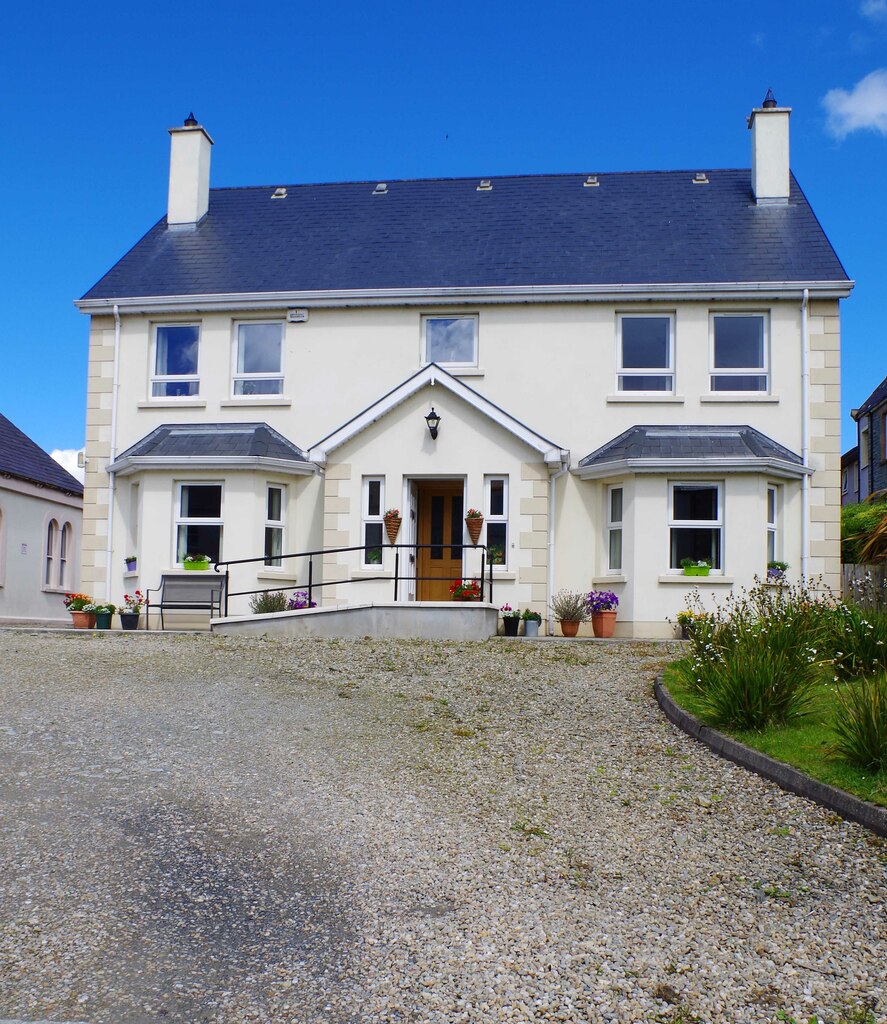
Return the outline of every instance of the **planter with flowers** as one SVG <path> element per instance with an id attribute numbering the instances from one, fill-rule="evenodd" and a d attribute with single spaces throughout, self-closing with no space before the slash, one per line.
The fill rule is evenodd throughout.
<path id="1" fill-rule="evenodd" d="M 591 590 L 587 596 L 587 606 L 591 619 L 594 636 L 598 638 L 609 638 L 613 636 L 615 628 L 619 598 L 614 592 Z"/>
<path id="2" fill-rule="evenodd" d="M 708 576 L 711 568 L 711 561 L 707 559 L 695 560 L 688 558 L 681 560 L 681 566 L 683 570 L 683 575 L 688 576 Z"/>
<path id="3" fill-rule="evenodd" d="M 122 629 L 127 630 L 137 630 L 139 625 L 140 615 L 144 602 L 144 596 L 140 590 L 136 590 L 133 595 L 124 594 L 124 605 L 119 611 Z"/>
<path id="4" fill-rule="evenodd" d="M 309 599 L 308 592 L 300 590 L 293 593 L 292 597 L 288 600 L 287 607 L 288 610 L 302 610 L 316 607 L 316 602 Z"/>
<path id="5" fill-rule="evenodd" d="M 465 516 L 465 523 L 472 543 L 475 547 L 479 542 L 480 536 L 484 520 L 483 514 L 478 510 L 473 508 L 469 508 Z"/>
<path id="6" fill-rule="evenodd" d="M 78 629 L 92 628 L 95 623 L 92 596 L 80 593 L 64 594 L 64 603 L 66 608 L 71 614 L 73 626 Z"/>
<path id="7" fill-rule="evenodd" d="M 191 571 L 205 571 L 209 569 L 210 559 L 208 555 L 196 553 L 198 554 L 187 554 L 183 561 L 183 569 Z"/>
<path id="8" fill-rule="evenodd" d="M 521 615 L 524 625 L 524 636 L 529 638 L 538 637 L 542 618 L 540 613 L 526 608 Z"/>
<path id="9" fill-rule="evenodd" d="M 453 581 L 450 587 L 451 596 L 454 601 L 481 601 L 482 592 L 480 584 L 478 580 L 460 580 Z"/>
<path id="10" fill-rule="evenodd" d="M 588 619 L 589 615 L 587 603 L 588 594 L 584 593 L 561 590 L 554 595 L 551 602 L 551 608 L 554 616 L 560 624 L 563 637 L 574 637 L 578 634 L 579 625 Z"/>
<path id="11" fill-rule="evenodd" d="M 113 603 L 108 602 L 94 605 L 95 623 L 95 628 L 99 630 L 110 630 L 112 618 L 116 611 L 116 607 Z"/>
<path id="12" fill-rule="evenodd" d="M 780 584 L 785 582 L 785 574 L 790 565 L 786 562 L 777 560 L 768 561 L 767 568 L 767 582 Z"/>
<path id="13" fill-rule="evenodd" d="M 392 546 L 396 543 L 402 521 L 399 509 L 393 508 L 385 511 L 383 515 L 383 520 L 389 541 Z"/>
<path id="14" fill-rule="evenodd" d="M 519 626 L 521 619 L 521 614 L 520 609 L 515 609 L 507 603 L 500 607 L 500 613 L 503 620 L 504 632 L 504 636 L 517 637 Z"/>
<path id="15" fill-rule="evenodd" d="M 134 555 L 130 556 L 125 556 L 124 560 L 127 573 L 128 572 L 135 572 L 137 568 L 137 557 Z"/>

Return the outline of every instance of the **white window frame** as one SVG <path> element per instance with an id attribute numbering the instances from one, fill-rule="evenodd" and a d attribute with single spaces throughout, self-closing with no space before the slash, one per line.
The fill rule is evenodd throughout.
<path id="1" fill-rule="evenodd" d="M 175 511 L 173 527 L 173 565 L 179 567 L 183 566 L 183 561 L 178 561 L 178 543 L 179 527 L 193 525 L 219 526 L 219 560 L 222 558 L 224 538 L 224 513 L 225 491 L 224 482 L 219 480 L 183 480 L 176 482 L 175 501 Z M 183 488 L 192 486 L 201 487 L 220 487 L 220 513 L 218 518 L 206 517 L 185 517 L 181 514 Z"/>
<path id="2" fill-rule="evenodd" d="M 606 493 L 606 519 L 607 523 L 606 548 L 607 573 L 611 575 L 622 575 L 624 568 L 624 529 L 625 497 L 624 484 L 608 485 Z M 612 557 L 612 541 L 615 534 L 619 534 L 619 565 L 614 565 Z M 621 516 L 618 520 L 613 518 L 613 496 L 616 491 L 620 492 L 620 506 Z"/>
<path id="3" fill-rule="evenodd" d="M 673 529 L 698 529 L 719 530 L 720 538 L 718 547 L 720 554 L 720 566 L 712 565 L 711 574 L 723 575 L 726 562 L 724 521 L 724 482 L 717 480 L 669 480 L 668 503 L 668 560 L 669 572 L 682 573 L 681 566 L 671 566 L 671 533 Z M 675 488 L 706 489 L 717 488 L 717 507 L 718 517 L 714 520 L 677 520 L 674 515 Z"/>
<path id="4" fill-rule="evenodd" d="M 361 511 L 362 512 L 360 542 L 364 547 L 361 553 L 361 563 L 364 568 L 380 569 L 384 558 L 385 529 L 384 524 L 385 498 L 385 485 L 386 481 L 384 475 L 369 475 L 363 477 L 362 484 Z M 381 524 L 381 545 L 382 557 L 379 562 L 368 561 L 369 550 L 366 544 L 367 524 Z M 379 514 L 370 514 L 369 509 L 370 487 L 372 483 L 379 483 Z"/>
<path id="5" fill-rule="evenodd" d="M 285 376 L 285 341 L 286 327 L 283 321 L 276 319 L 264 319 L 262 320 L 241 320 L 233 322 L 233 331 L 231 361 L 231 397 L 239 401 L 270 399 L 283 397 Z M 241 328 L 253 326 L 276 326 L 280 328 L 280 352 L 279 371 L 271 372 L 241 372 L 237 369 L 240 344 Z M 245 385 L 251 382 L 268 380 L 279 381 L 279 390 L 275 392 L 264 392 L 251 394 L 237 393 L 237 386 L 239 382 Z"/>
<path id="6" fill-rule="evenodd" d="M 73 539 L 73 529 L 70 522 L 66 522 L 61 525 L 59 532 L 57 567 L 57 585 L 59 589 L 68 590 L 68 568 L 70 564 L 72 552 L 71 548 Z"/>
<path id="7" fill-rule="evenodd" d="M 769 394 L 771 386 L 770 346 L 770 317 L 767 311 L 754 310 L 742 311 L 712 311 L 709 315 L 709 390 L 711 394 L 744 395 L 751 396 Z M 715 367 L 715 320 L 721 318 L 756 318 L 762 319 L 762 367 L 743 367 L 721 368 Z M 713 377 L 732 377 L 761 376 L 765 378 L 765 387 L 761 390 L 742 389 L 738 390 L 722 389 L 715 390 L 712 386 Z"/>
<path id="8" fill-rule="evenodd" d="M 842 469 L 841 478 L 841 488 L 842 494 L 848 493 L 849 487 L 849 471 L 846 467 Z"/>
<path id="9" fill-rule="evenodd" d="M 475 313 L 428 313 L 421 316 L 421 337 L 420 344 L 422 365 L 436 361 L 439 365 L 450 367 L 461 367 L 470 368 L 478 366 L 479 337 L 479 315 Z M 427 331 L 428 322 L 435 320 L 471 320 L 474 325 L 474 348 L 473 359 L 466 361 L 442 361 L 429 358 Z"/>
<path id="10" fill-rule="evenodd" d="M 484 493 L 485 539 L 487 546 L 487 557 L 489 561 L 490 545 L 488 537 L 490 524 L 505 524 L 505 541 L 503 553 L 503 563 L 492 563 L 494 572 L 508 571 L 509 561 L 510 535 L 509 518 L 509 499 L 510 495 L 509 478 L 508 474 L 490 474 L 484 476 Z M 494 481 L 503 483 L 503 514 L 493 514 L 491 510 L 492 506 L 492 485 Z"/>
<path id="11" fill-rule="evenodd" d="M 767 562 L 781 560 L 780 532 L 779 528 L 781 489 L 778 485 L 767 483 L 766 512 L 767 525 L 766 544 Z"/>
<path id="12" fill-rule="evenodd" d="M 150 355 L 150 374 L 149 399 L 153 401 L 185 401 L 192 400 L 198 397 L 200 393 L 200 358 L 202 327 L 201 322 L 171 322 L 157 323 L 153 325 L 151 350 Z M 197 329 L 197 354 L 196 369 L 194 373 L 181 375 L 169 374 L 163 375 L 157 373 L 158 337 L 159 331 L 168 328 L 183 328 L 192 327 Z M 178 384 L 196 384 L 196 389 L 193 394 L 184 395 L 154 394 L 155 384 Z"/>
<path id="13" fill-rule="evenodd" d="M 675 324 L 676 318 L 674 313 L 666 312 L 626 312 L 617 314 L 617 356 L 616 391 L 621 394 L 647 396 L 645 395 L 666 396 L 675 394 Z M 625 319 L 653 319 L 666 320 L 668 324 L 668 367 L 642 368 L 632 367 L 626 369 L 623 364 L 623 333 L 622 324 Z M 670 386 L 660 390 L 625 390 L 622 385 L 625 377 L 644 377 L 646 376 L 670 378 Z"/>
<path id="14" fill-rule="evenodd" d="M 6 564 L 6 548 L 7 544 L 6 529 L 6 523 L 4 509 L 0 506 L 0 588 L 4 587 Z"/>
<path id="15" fill-rule="evenodd" d="M 59 522 L 53 517 L 46 521 L 44 529 L 44 568 L 43 589 L 57 589 L 57 555 L 60 532 Z"/>
<path id="16" fill-rule="evenodd" d="M 861 469 L 868 469 L 870 462 L 869 458 L 871 445 L 870 426 L 868 419 L 860 429 L 859 434 L 859 465 Z"/>
<path id="17" fill-rule="evenodd" d="M 282 556 L 286 551 L 285 547 L 287 503 L 287 488 L 285 484 L 273 482 L 268 482 L 265 488 L 265 514 L 263 534 L 263 552 L 266 547 L 268 530 L 278 531 L 280 535 L 280 551 Z M 280 520 L 272 520 L 269 515 L 270 493 L 273 489 L 280 492 Z M 272 555 L 269 562 L 267 552 L 265 551 L 265 561 L 263 565 L 264 569 L 278 570 L 283 568 L 282 558 Z M 273 561 L 277 557 L 277 564 Z"/>

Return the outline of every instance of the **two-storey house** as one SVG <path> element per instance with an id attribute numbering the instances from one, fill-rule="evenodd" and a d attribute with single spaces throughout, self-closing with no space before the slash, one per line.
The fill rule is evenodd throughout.
<path id="1" fill-rule="evenodd" d="M 209 188 L 211 137 L 192 117 L 172 131 L 168 213 L 77 303 L 91 317 L 83 581 L 95 591 L 150 586 L 195 550 L 221 561 L 262 557 L 262 564 L 238 567 L 231 589 L 290 588 L 306 568 L 281 554 L 320 549 L 324 604 L 391 600 L 394 554 L 384 541 L 383 514 L 394 506 L 403 514 L 400 542 L 421 544 L 397 597 L 405 602 L 447 599 L 450 580 L 479 572 L 479 552 L 469 545 L 463 516 L 471 506 L 484 514 L 483 541 L 493 563 L 495 602 L 547 611 L 557 589 L 611 588 L 620 596 L 619 629 L 624 635 L 664 635 L 694 580 L 681 574 L 684 558 L 711 560 L 704 593 L 721 595 L 766 573 L 767 560 L 781 557 L 800 573 L 839 582 L 839 302 L 853 287 L 789 168 L 789 111 L 769 97 L 749 118 L 753 166 L 749 169 L 573 174 Z M 138 577 L 123 574 L 123 554 L 138 552 Z"/>

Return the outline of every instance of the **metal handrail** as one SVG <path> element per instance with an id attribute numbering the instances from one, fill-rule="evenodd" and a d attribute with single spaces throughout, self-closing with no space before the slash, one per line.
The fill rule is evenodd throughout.
<path id="1" fill-rule="evenodd" d="M 406 549 L 415 555 L 417 561 L 419 549 L 455 548 L 479 550 L 481 554 L 480 572 L 476 577 L 470 573 L 466 578 L 479 580 L 481 593 L 478 601 L 483 601 L 484 589 L 488 587 L 488 601 L 493 602 L 493 563 L 488 560 L 487 552 L 488 546 L 484 544 L 420 543 L 397 543 L 384 545 L 370 544 L 318 549 L 274 556 L 275 561 L 297 558 L 308 559 L 308 581 L 303 583 L 288 584 L 287 588 L 307 590 L 309 605 L 313 602 L 313 591 L 324 587 L 393 579 L 395 602 L 398 598 L 400 581 L 451 581 L 451 576 L 419 576 L 412 573 L 400 574 L 400 549 Z M 380 549 L 394 549 L 395 555 L 394 575 L 378 575 L 315 582 L 313 578 L 313 559 L 318 556 Z M 220 561 L 214 564 L 214 572 L 221 573 L 224 566 L 224 614 L 227 618 L 229 596 L 243 596 L 279 591 L 280 586 L 244 591 L 230 592 L 230 566 L 260 563 L 267 566 L 266 555 L 256 557 Z"/>

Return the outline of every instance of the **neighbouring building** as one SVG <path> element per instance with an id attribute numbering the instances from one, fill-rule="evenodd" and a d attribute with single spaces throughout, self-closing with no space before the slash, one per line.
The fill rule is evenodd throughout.
<path id="1" fill-rule="evenodd" d="M 260 557 L 262 563 L 232 567 L 231 592 L 304 583 L 307 562 L 280 558 L 287 553 L 324 550 L 311 567 L 326 605 L 392 600 L 395 555 L 384 542 L 383 512 L 396 506 L 404 518 L 398 541 L 430 545 L 400 559 L 399 601 L 447 599 L 450 581 L 480 570 L 462 518 L 470 506 L 484 514 L 483 541 L 494 565 L 495 602 L 547 612 L 553 591 L 596 587 L 617 592 L 621 635 L 662 636 L 698 579 L 682 576 L 682 559 L 709 559 L 713 572 L 701 585 L 708 598 L 751 583 L 774 557 L 791 563 L 790 575 L 821 575 L 836 589 L 840 582 L 840 302 L 853 287 L 789 168 L 789 114 L 771 95 L 750 115 L 751 169 L 541 175 L 210 188 L 211 136 L 193 117 L 172 130 L 168 212 L 76 305 L 91 317 L 83 586 L 117 597 L 127 588 L 152 586 L 196 550 L 223 561 Z M 124 554 L 138 553 L 137 574 L 124 574 Z"/>
<path id="2" fill-rule="evenodd" d="M 858 445 L 845 452 L 841 458 L 841 489 L 842 505 L 852 504 L 860 502 L 859 479 L 859 449 Z"/>
<path id="3" fill-rule="evenodd" d="M 857 501 L 863 501 L 874 492 L 887 489 L 887 378 L 884 379 L 859 408 L 851 410 L 851 414 L 857 425 L 857 451 L 858 473 Z"/>
<path id="4" fill-rule="evenodd" d="M 70 619 L 63 602 L 63 594 L 79 588 L 83 485 L 5 417 L 0 414 L 0 622 L 30 622 L 42 624 L 70 624 Z"/>

